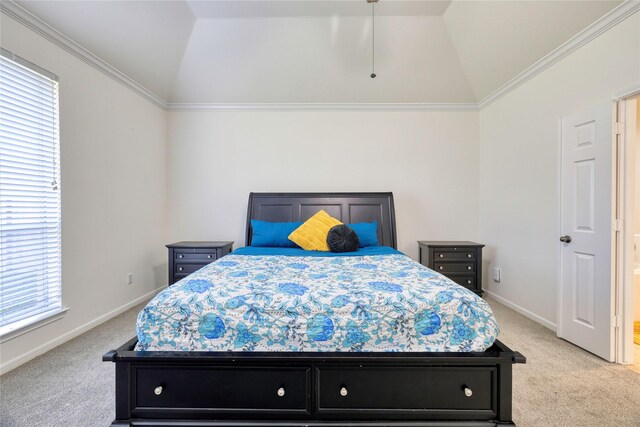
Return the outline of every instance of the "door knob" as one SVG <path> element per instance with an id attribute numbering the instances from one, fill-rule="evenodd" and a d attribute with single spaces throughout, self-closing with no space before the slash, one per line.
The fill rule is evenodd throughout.
<path id="1" fill-rule="evenodd" d="M 567 235 L 560 237 L 560 241 L 564 243 L 570 243 L 572 240 L 571 236 Z"/>

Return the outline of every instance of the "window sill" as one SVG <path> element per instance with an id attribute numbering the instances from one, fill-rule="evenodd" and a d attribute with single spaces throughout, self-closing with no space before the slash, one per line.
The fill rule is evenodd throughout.
<path id="1" fill-rule="evenodd" d="M 43 326 L 58 320 L 62 318 L 69 309 L 70 308 L 66 307 L 47 312 L 33 318 L 23 320 L 24 324 L 20 324 L 13 326 L 6 326 L 0 329 L 0 344 L 4 343 Z"/>

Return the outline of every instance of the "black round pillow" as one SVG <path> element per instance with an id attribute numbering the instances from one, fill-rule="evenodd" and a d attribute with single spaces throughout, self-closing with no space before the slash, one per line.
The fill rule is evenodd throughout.
<path id="1" fill-rule="evenodd" d="M 357 233 L 352 229 L 346 225 L 337 225 L 331 228 L 327 236 L 327 243 L 331 251 L 339 253 L 357 251 L 359 246 L 359 239 Z"/>

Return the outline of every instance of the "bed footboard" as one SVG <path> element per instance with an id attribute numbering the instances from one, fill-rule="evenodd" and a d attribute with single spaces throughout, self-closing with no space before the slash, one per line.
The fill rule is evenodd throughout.
<path id="1" fill-rule="evenodd" d="M 478 353 L 315 353 L 263 352 L 257 353 L 215 352 L 134 352 L 135 338 L 118 348 L 105 354 L 102 360 L 116 363 L 116 417 L 111 426 L 297 426 L 302 425 L 325 426 L 481 426 L 512 425 L 512 365 L 527 360 L 498 341 L 487 351 Z"/>

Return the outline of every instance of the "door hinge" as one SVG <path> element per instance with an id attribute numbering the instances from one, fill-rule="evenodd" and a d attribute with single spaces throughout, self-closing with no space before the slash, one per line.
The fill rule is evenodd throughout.
<path id="1" fill-rule="evenodd" d="M 612 318 L 612 327 L 615 328 L 621 328 L 622 326 L 622 320 L 621 316 L 617 315 L 613 315 Z"/>
<path id="2" fill-rule="evenodd" d="M 616 135 L 622 135 L 624 132 L 624 122 L 615 122 L 614 129 Z"/>
<path id="3" fill-rule="evenodd" d="M 623 229 L 623 220 L 621 219 L 614 219 L 613 222 L 612 227 L 613 231 L 622 231 Z"/>

